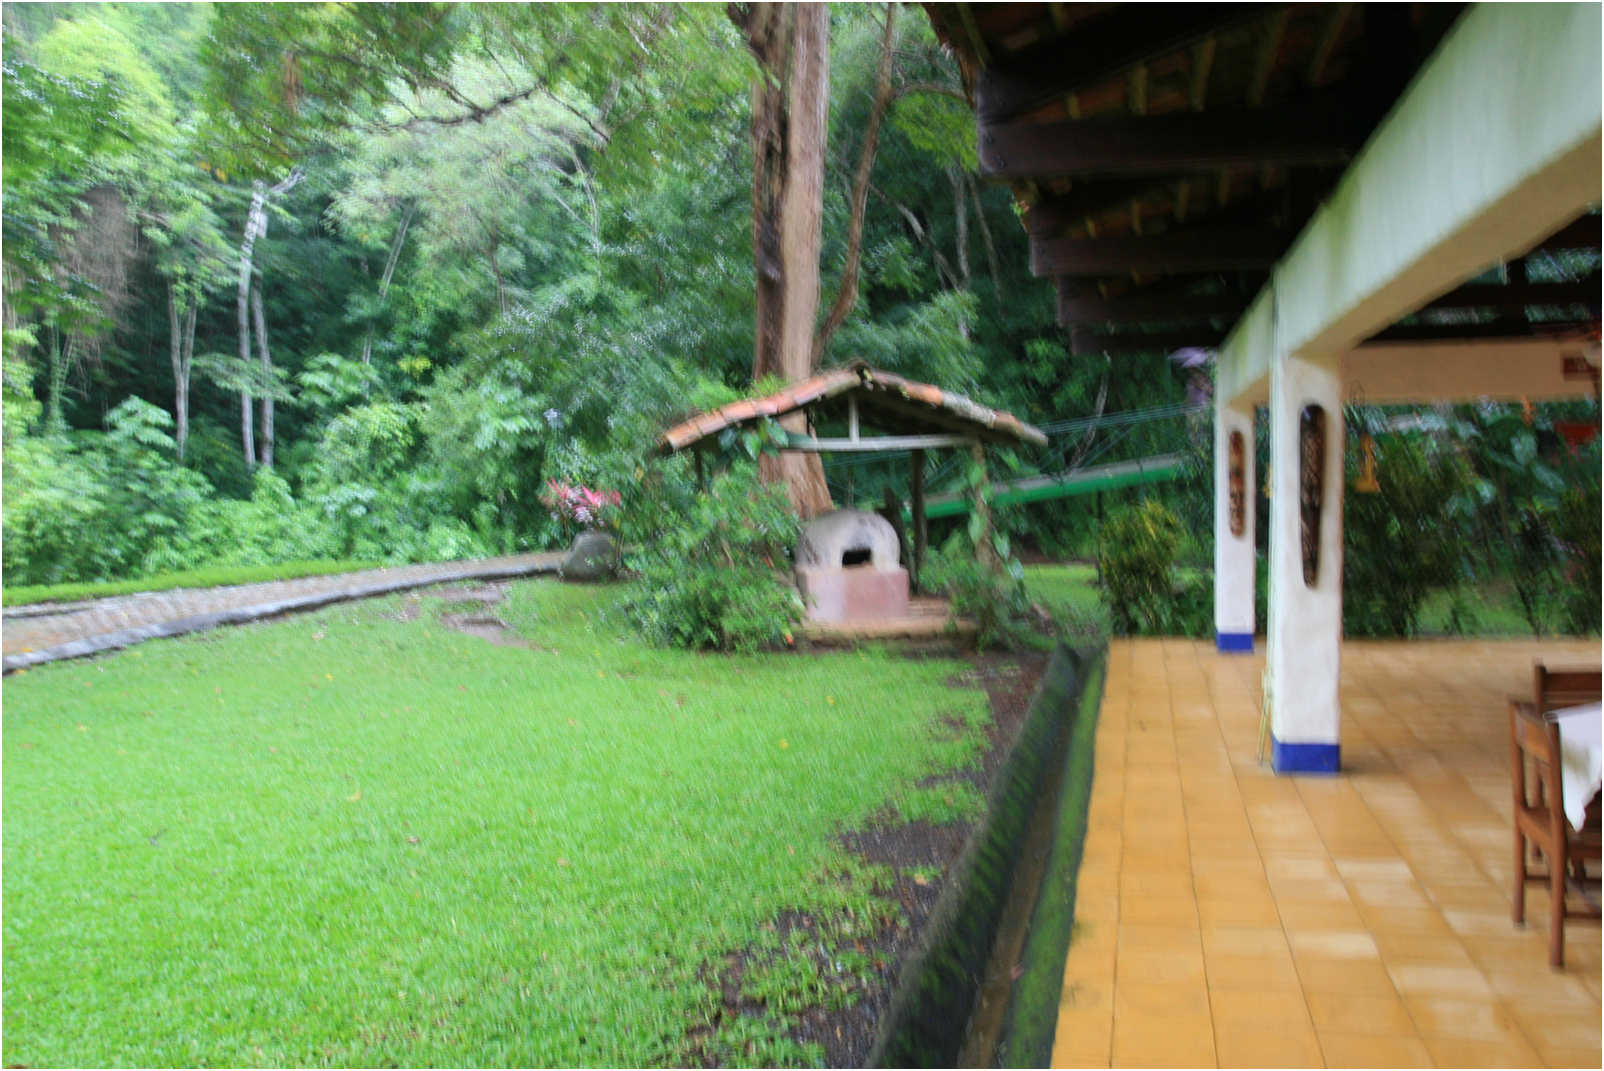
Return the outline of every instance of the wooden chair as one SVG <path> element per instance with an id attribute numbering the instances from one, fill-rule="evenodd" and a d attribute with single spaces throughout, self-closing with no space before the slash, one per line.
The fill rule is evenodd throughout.
<path id="1" fill-rule="evenodd" d="M 1604 694 L 1604 672 L 1599 669 L 1549 669 L 1539 662 L 1534 664 L 1534 700 L 1537 712 L 1546 715 L 1557 709 L 1599 702 Z"/>
<path id="2" fill-rule="evenodd" d="M 1564 813 L 1558 724 L 1540 714 L 1537 705 L 1523 700 L 1511 700 L 1509 707 L 1512 748 L 1515 876 L 1512 919 L 1523 926 L 1525 919 L 1525 886 L 1532 882 L 1546 882 L 1550 887 L 1549 962 L 1555 969 L 1563 965 L 1563 922 L 1566 917 L 1599 917 L 1599 911 L 1567 910 L 1566 897 L 1567 876 L 1587 860 L 1601 860 L 1601 838 L 1596 828 L 1579 833 L 1570 827 Z M 1532 873 L 1527 866 L 1527 841 L 1541 853 L 1547 864 L 1546 873 Z"/>

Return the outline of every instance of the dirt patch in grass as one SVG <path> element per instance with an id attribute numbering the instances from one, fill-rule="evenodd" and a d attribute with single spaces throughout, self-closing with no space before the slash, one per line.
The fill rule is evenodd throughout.
<path id="1" fill-rule="evenodd" d="M 783 948 L 789 946 L 808 956 L 823 991 L 822 1000 L 798 1011 L 768 1008 L 751 994 L 750 977 L 771 965 L 778 953 L 751 949 L 727 956 L 715 971 L 704 970 L 704 981 L 722 997 L 713 1023 L 690 1033 L 688 1057 L 704 1066 L 723 1066 L 726 1058 L 745 1064 L 752 1056 L 714 1048 L 717 1025 L 742 1017 L 752 1020 L 781 1018 L 791 1041 L 822 1046 L 828 1067 L 861 1067 L 868 1058 L 881 1020 L 888 1008 L 903 958 L 916 946 L 975 822 L 902 821 L 888 810 L 862 829 L 845 832 L 839 840 L 850 853 L 890 869 L 890 884 L 875 890 L 890 906 L 890 920 L 851 942 L 830 941 L 831 920 L 789 912 L 773 922 Z M 984 655 L 969 656 L 970 668 L 947 682 L 952 687 L 983 687 L 988 694 L 992 717 L 979 767 L 925 779 L 926 785 L 965 780 L 985 797 L 1019 733 L 1048 660 L 1047 654 Z"/>
<path id="2" fill-rule="evenodd" d="M 491 608 L 505 599 L 506 585 L 501 583 L 482 583 L 447 587 L 426 592 L 428 597 L 440 600 L 448 605 L 465 607 L 461 611 L 443 614 L 439 620 L 443 626 L 498 646 L 536 649 L 537 645 L 521 636 L 497 616 Z M 409 600 L 410 620 L 417 617 L 422 600 Z"/>

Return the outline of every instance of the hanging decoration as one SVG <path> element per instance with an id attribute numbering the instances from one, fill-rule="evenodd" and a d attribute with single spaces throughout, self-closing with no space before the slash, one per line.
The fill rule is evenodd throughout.
<path id="1" fill-rule="evenodd" d="M 1319 567 L 1320 520 L 1323 507 L 1324 487 L 1326 413 L 1322 406 L 1308 405 L 1302 409 L 1300 417 L 1300 504 L 1303 577 L 1307 586 L 1313 587 L 1318 583 Z"/>
<path id="2" fill-rule="evenodd" d="M 1366 434 L 1361 436 L 1360 444 L 1361 450 L 1361 470 L 1354 483 L 1354 490 L 1359 493 L 1375 494 L 1380 492 L 1374 437 Z"/>
<path id="3" fill-rule="evenodd" d="M 1238 430 L 1232 430 L 1229 435 L 1228 444 L 1229 531 L 1234 538 L 1242 537 L 1245 527 L 1245 450 L 1243 434 Z"/>

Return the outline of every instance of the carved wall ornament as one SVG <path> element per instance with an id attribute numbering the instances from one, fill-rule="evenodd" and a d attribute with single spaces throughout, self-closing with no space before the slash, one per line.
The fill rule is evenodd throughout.
<path id="1" fill-rule="evenodd" d="M 1241 538 L 1245 528 L 1245 456 L 1244 437 L 1240 431 L 1234 430 L 1229 433 L 1228 446 L 1228 487 L 1229 529 L 1232 537 Z"/>
<path id="2" fill-rule="evenodd" d="M 1326 412 L 1320 405 L 1308 405 L 1301 410 L 1299 435 L 1300 455 L 1300 503 L 1303 576 L 1307 586 L 1314 587 L 1318 581 L 1320 560 L 1320 524 L 1323 505 L 1326 438 Z"/>

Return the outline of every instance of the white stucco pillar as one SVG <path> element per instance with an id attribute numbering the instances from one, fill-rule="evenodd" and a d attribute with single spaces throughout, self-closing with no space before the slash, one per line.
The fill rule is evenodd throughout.
<path id="1" fill-rule="evenodd" d="M 1215 501 L 1214 528 L 1215 545 L 1214 598 L 1217 649 L 1221 652 L 1252 653 L 1255 625 L 1255 510 L 1256 496 L 1254 408 L 1251 402 L 1230 405 L 1217 395 L 1215 418 L 1214 497 Z"/>
<path id="2" fill-rule="evenodd" d="M 1340 715 L 1339 680 L 1342 633 L 1341 590 L 1342 571 L 1343 449 L 1342 383 L 1340 359 L 1316 360 L 1280 354 L 1273 357 L 1270 377 L 1271 487 L 1269 546 L 1270 599 L 1267 635 L 1273 764 L 1277 773 L 1334 772 L 1339 768 Z M 1304 546 L 1305 507 L 1303 422 L 1305 412 L 1314 405 L 1323 411 L 1320 508 L 1315 543 L 1318 548 L 1317 572 L 1312 583 L 1306 578 Z"/>

